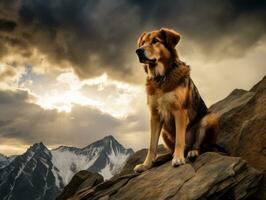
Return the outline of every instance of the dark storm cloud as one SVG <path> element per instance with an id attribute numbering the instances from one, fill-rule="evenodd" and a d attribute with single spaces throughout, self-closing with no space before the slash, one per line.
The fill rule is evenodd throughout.
<path id="1" fill-rule="evenodd" d="M 63 145 L 84 146 L 109 134 L 115 135 L 121 133 L 133 132 L 146 131 L 147 127 L 139 125 L 138 118 L 134 117 L 120 120 L 113 117 L 111 115 L 105 114 L 94 108 L 87 106 L 81 106 L 77 105 L 73 107 L 72 112 L 68 113 L 62 112 L 61 113 L 54 110 L 45 110 L 35 104 L 30 102 L 33 97 L 26 91 L 19 90 L 13 91 L 8 90 L 4 91 L 0 91 L 0 109 L 1 113 L 0 118 L 0 141 L 4 144 L 6 140 L 15 140 L 19 143 L 28 145 L 42 140 L 46 145 Z"/>
<path id="2" fill-rule="evenodd" d="M 0 31 L 8 31 L 6 32 L 12 31 L 14 30 L 16 26 L 16 22 L 10 20 L 0 19 Z"/>
<path id="3" fill-rule="evenodd" d="M 12 52 L 7 47 L 23 49 L 24 57 L 30 56 L 35 47 L 48 56 L 49 61 L 63 67 L 62 61 L 68 61 L 80 77 L 90 77 L 106 71 L 117 78 L 127 79 L 131 76 L 133 67 L 130 63 L 129 58 L 134 58 L 134 51 L 136 39 L 141 32 L 162 27 L 171 27 L 177 30 L 196 45 L 198 45 L 206 55 L 211 55 L 218 59 L 225 56 L 238 56 L 243 54 L 252 47 L 265 35 L 266 25 L 265 21 L 266 15 L 266 2 L 261 0 L 208 0 L 204 1 L 192 0 L 181 1 L 167 0 L 163 1 L 139 0 L 118 1 L 118 0 L 103 1 L 81 0 L 11 0 L 3 0 L 0 4 L 1 8 L 0 19 L 0 57 Z M 191 51 L 186 48 L 186 52 Z"/>

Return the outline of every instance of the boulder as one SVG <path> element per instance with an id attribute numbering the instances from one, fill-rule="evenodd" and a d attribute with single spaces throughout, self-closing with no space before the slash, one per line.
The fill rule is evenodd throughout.
<path id="1" fill-rule="evenodd" d="M 225 149 L 230 155 L 241 157 L 246 160 L 248 164 L 264 173 L 264 178 L 266 175 L 266 75 L 264 78 L 248 91 L 236 89 L 226 98 L 210 107 L 211 110 L 217 112 L 220 118 L 219 122 L 220 124 L 220 129 L 217 143 Z M 265 179 L 258 195 L 258 199 L 263 199 L 266 195 L 266 181 Z"/>
<path id="2" fill-rule="evenodd" d="M 149 199 L 178 199 L 182 200 L 203 199 L 245 199 L 255 193 L 262 178 L 262 174 L 258 171 L 251 167 L 242 159 L 238 157 L 233 157 L 221 155 L 213 152 L 207 152 L 198 157 L 194 163 L 190 163 L 174 168 L 171 165 L 170 161 L 155 167 L 141 174 L 134 173 L 113 178 L 86 190 L 75 192 L 79 195 L 74 195 L 70 200 L 105 199 L 132 199 L 136 200 Z"/>
<path id="3" fill-rule="evenodd" d="M 80 191 L 87 190 L 100 183 L 103 182 L 103 178 L 100 174 L 96 173 L 92 173 L 88 171 L 84 170 L 81 171 L 75 174 L 69 183 L 64 189 L 61 193 L 56 199 L 57 200 L 66 200 L 73 196 L 78 191 Z M 77 194 L 78 196 L 78 193 Z"/>
<path id="4" fill-rule="evenodd" d="M 143 163 L 147 154 L 147 149 L 143 149 L 138 151 L 132 155 L 131 155 L 127 161 L 119 174 L 115 176 L 122 176 L 128 174 L 134 173 L 134 168 L 137 164 L 142 163 Z M 157 151 L 159 155 L 167 155 L 168 151 L 165 149 L 163 145 L 159 145 Z M 167 160 L 167 158 L 166 158 L 162 156 L 159 157 L 163 160 L 162 162 L 168 161 Z M 157 159 L 157 160 L 156 164 L 160 164 L 160 159 Z"/>

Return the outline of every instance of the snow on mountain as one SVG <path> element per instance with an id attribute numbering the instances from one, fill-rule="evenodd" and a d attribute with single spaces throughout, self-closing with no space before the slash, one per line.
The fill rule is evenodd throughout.
<path id="1" fill-rule="evenodd" d="M 56 150 L 52 150 L 52 161 L 54 165 L 58 170 L 54 175 L 58 177 L 59 176 L 61 177 L 63 181 L 63 185 L 66 185 L 70 180 L 75 173 L 81 170 L 87 169 L 94 163 L 97 158 L 97 156 L 92 157 L 85 155 L 80 154 L 76 154 L 75 152 L 67 150 L 67 149 L 60 149 Z"/>
<path id="2" fill-rule="evenodd" d="M 50 151 L 43 143 L 37 143 L 30 147 L 24 154 L 14 157 L 7 157 L 0 154 L 0 200 L 26 200 L 30 199 L 35 200 L 50 200 L 55 199 L 56 194 L 67 184 L 75 173 L 81 170 L 87 170 L 100 173 L 107 179 L 111 178 L 114 174 L 118 173 L 128 157 L 133 153 L 133 149 L 126 149 L 116 140 L 112 136 L 108 136 L 100 140 L 95 142 L 83 148 L 70 147 L 62 146 L 56 149 Z"/>
<path id="3" fill-rule="evenodd" d="M 62 146 L 56 149 L 51 151 L 52 155 L 52 161 L 55 167 L 59 170 L 58 175 L 62 178 L 64 186 L 67 184 L 75 173 L 81 170 L 86 169 L 90 171 L 97 172 L 103 175 L 105 179 L 111 178 L 115 173 L 119 172 L 119 170 L 123 165 L 128 156 L 133 153 L 133 149 L 126 149 L 112 136 L 108 136 L 100 140 L 95 142 L 83 148 L 68 147 Z"/>

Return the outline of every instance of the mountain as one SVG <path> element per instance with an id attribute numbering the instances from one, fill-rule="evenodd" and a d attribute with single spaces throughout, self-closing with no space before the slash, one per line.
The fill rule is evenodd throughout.
<path id="1" fill-rule="evenodd" d="M 0 153 L 0 169 L 6 166 L 11 162 L 13 161 L 16 156 L 15 155 L 13 156 L 9 156 L 9 157 L 4 155 Z"/>
<path id="2" fill-rule="evenodd" d="M 174 168 L 171 165 L 172 154 L 167 153 L 161 145 L 158 152 L 163 154 L 158 157 L 153 168 L 141 174 L 134 173 L 133 169 L 135 165 L 143 162 L 147 153 L 147 149 L 143 149 L 130 156 L 120 173 L 110 179 L 105 181 L 96 173 L 90 173 L 83 171 L 77 173 L 63 191 L 57 198 L 57 200 L 86 200 L 103 199 L 107 200 L 132 199 L 136 200 L 147 199 L 178 199 L 182 200 L 211 199 L 221 199 L 240 200 L 244 199 L 255 200 L 266 200 L 266 128 L 266 76 L 248 91 L 240 89 L 236 89 L 230 93 L 227 97 L 211 106 L 210 110 L 217 112 L 219 116 L 219 131 L 217 142 L 228 153 L 207 152 L 201 155 L 193 162 Z"/>
<path id="3" fill-rule="evenodd" d="M 0 154 L 0 168 L 4 167 L 5 166 L 9 163 L 8 157 L 2 154 Z"/>
<path id="4" fill-rule="evenodd" d="M 13 159 L 3 156 L 0 157 L 1 162 L 3 160 L 3 166 L 0 170 L 0 199 L 3 200 L 38 200 L 53 200 L 58 193 L 69 181 L 75 173 L 81 170 L 88 170 L 102 174 L 106 180 L 110 178 L 122 168 L 125 161 L 134 151 L 131 149 L 125 149 L 113 136 L 108 136 L 100 140 L 95 142 L 83 148 L 61 146 L 54 150 L 50 150 L 42 143 L 37 143 L 30 147 L 24 154 L 17 156 Z"/>
<path id="5" fill-rule="evenodd" d="M 1 179 L 0 188 L 0 199 L 5 200 L 15 200 L 22 199 L 20 200 L 33 199 L 52 199 L 56 195 L 57 189 L 55 186 L 55 178 L 53 172 L 52 154 L 50 152 L 42 143 L 37 143 L 32 146 L 22 155 L 17 157 L 8 165 L 0 170 L 0 181 Z"/>
<path id="6" fill-rule="evenodd" d="M 62 146 L 58 148 L 51 151 L 53 156 L 52 161 L 55 167 L 59 169 L 58 174 L 57 172 L 59 178 L 56 180 L 60 181 L 60 176 L 62 179 L 61 183 L 58 182 L 58 186 L 65 185 L 69 182 L 75 172 L 86 169 L 89 171 L 94 172 L 98 172 L 102 174 L 105 179 L 109 179 L 118 172 L 123 165 L 126 159 L 133 153 L 133 149 L 126 149 L 112 136 L 107 136 L 102 139 L 91 144 L 83 148 L 68 147 Z"/>

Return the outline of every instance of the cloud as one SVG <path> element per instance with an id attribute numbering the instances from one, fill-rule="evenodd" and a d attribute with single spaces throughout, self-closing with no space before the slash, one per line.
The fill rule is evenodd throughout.
<path id="1" fill-rule="evenodd" d="M 0 71 L 0 81 L 3 82 L 9 80 L 14 78 L 12 77 L 15 77 L 17 73 L 16 72 L 14 68 L 15 67 L 9 66 L 3 65 L 5 66 L 1 66 Z"/>
<path id="2" fill-rule="evenodd" d="M 70 113 L 62 112 L 58 112 L 55 110 L 44 110 L 39 106 L 31 102 L 33 97 L 26 91 L 19 90 L 15 91 L 0 91 L 0 108 L 1 112 L 0 121 L 0 139 L 3 144 L 12 146 L 17 145 L 25 146 L 42 140 L 48 146 L 66 145 L 75 146 L 84 146 L 89 144 L 98 139 L 100 139 L 106 135 L 112 134 L 126 146 L 130 147 L 139 148 L 146 145 L 145 135 L 142 133 L 147 131 L 147 126 L 138 124 L 142 123 L 146 123 L 146 121 L 140 121 L 138 117 L 134 116 L 123 119 L 117 119 L 108 114 L 89 106 L 85 106 L 75 105 Z M 137 133 L 141 133 L 137 139 L 138 142 L 134 144 L 132 141 L 127 139 L 131 137 L 135 139 Z M 11 148 L 9 153 L 13 153 Z"/>
<path id="3" fill-rule="evenodd" d="M 139 111 L 139 109 L 145 100 L 144 87 L 140 87 L 139 85 L 129 84 L 126 82 L 118 81 L 113 79 L 105 73 L 100 76 L 91 79 L 81 80 L 70 70 L 58 73 L 48 73 L 41 75 L 37 75 L 32 71 L 30 67 L 26 67 L 24 72 L 18 80 L 20 88 L 27 89 L 33 93 L 38 97 L 37 104 L 46 109 L 56 109 L 59 111 L 63 111 L 70 112 L 74 104 L 92 106 L 105 113 L 108 113 L 117 118 L 123 118 Z"/>
<path id="4" fill-rule="evenodd" d="M 137 62 L 134 53 L 136 39 L 141 32 L 159 28 L 163 26 L 171 27 L 179 31 L 184 37 L 187 45 L 181 45 L 181 49 L 184 54 L 190 54 L 194 45 L 199 46 L 203 54 L 214 59 L 221 59 L 225 56 L 241 56 L 260 41 L 265 34 L 265 13 L 266 3 L 262 0 L 227 0 L 223 1 L 215 0 L 207 0 L 201 3 L 195 0 L 179 1 L 160 1 L 156 2 L 149 0 L 145 1 L 137 0 L 120 1 L 116 0 L 105 1 L 69 0 L 5 0 L 0 2 L 0 7 L 3 12 L 0 15 L 0 57 L 4 57 L 15 51 L 23 56 L 22 62 L 26 62 L 28 58 L 38 60 L 39 64 L 44 60 L 55 66 L 63 68 L 72 66 L 77 74 L 82 78 L 92 77 L 106 72 L 115 78 L 130 81 L 139 81 L 135 71 L 141 70 L 135 66 Z"/>
<path id="5" fill-rule="evenodd" d="M 239 57 L 234 59 L 224 59 L 217 61 L 212 61 L 203 59 L 196 54 L 185 60 L 190 60 L 191 68 L 191 76 L 193 80 L 198 88 L 206 104 L 209 106 L 218 101 L 225 98 L 231 91 L 237 88 L 248 90 L 260 80 L 264 77 L 266 73 L 266 69 L 264 59 L 264 55 L 266 55 L 266 43 L 261 43 L 251 51 L 247 52 L 244 58 Z"/>
<path id="6" fill-rule="evenodd" d="M 17 24 L 16 23 L 16 22 L 10 20 L 0 19 L 0 31 L 5 31 L 10 32 L 14 30 Z"/>
<path id="7" fill-rule="evenodd" d="M 6 64 L 0 64 L 0 87 L 3 91 L 3 89 L 8 90 L 6 89 L 11 89 L 11 90 L 18 87 L 18 82 L 20 78 L 20 77 L 24 70 L 23 68 L 10 65 Z"/>

